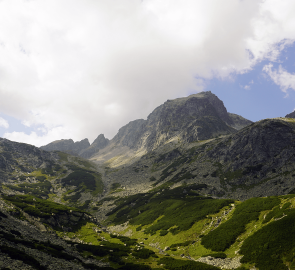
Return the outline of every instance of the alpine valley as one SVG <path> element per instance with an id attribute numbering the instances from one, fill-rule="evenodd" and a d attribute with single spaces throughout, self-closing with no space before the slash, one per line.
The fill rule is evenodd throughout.
<path id="1" fill-rule="evenodd" d="M 120 128 L 115 137 L 109 140 L 101 133 L 91 145 L 87 139 L 77 142 L 71 140 L 59 140 L 38 148 L 31 145 L 0 139 L 0 269 L 109 269 L 146 270 L 151 269 L 192 270 L 237 269 L 282 270 L 295 269 L 295 114 L 253 122 L 233 113 L 228 113 L 222 101 L 210 92 L 202 92 L 186 97 L 167 101 L 152 112 L 146 119 L 135 120 Z"/>

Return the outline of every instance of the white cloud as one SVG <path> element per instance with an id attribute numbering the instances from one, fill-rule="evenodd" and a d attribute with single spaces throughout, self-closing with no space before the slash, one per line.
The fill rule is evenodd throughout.
<path id="1" fill-rule="evenodd" d="M 8 121 L 1 117 L 0 118 L 0 127 L 3 127 L 7 129 L 8 127 L 9 129 L 9 125 Z"/>
<path id="2" fill-rule="evenodd" d="M 26 126 L 42 128 L 45 133 L 40 136 L 38 132 L 27 135 L 15 132 L 3 135 L 8 138 L 40 145 L 57 136 L 65 139 L 68 135 L 75 140 L 80 140 L 86 137 L 93 141 L 99 133 L 105 133 L 107 137 L 112 138 L 120 127 L 130 121 L 139 118 L 144 118 L 156 107 L 168 99 L 184 96 L 193 91 L 197 92 L 202 90 L 204 86 L 203 79 L 209 79 L 215 76 L 225 78 L 235 72 L 242 73 L 252 68 L 254 64 L 266 58 L 274 60 L 283 48 L 295 39 L 295 2 L 290 0 L 250 0 L 246 1 L 234 0 L 185 0 L 180 2 L 176 0 L 107 0 L 45 0 L 41 1 L 9 0 L 1 0 L 0 5 L 0 102 L 1 112 L 21 120 Z"/>
<path id="3" fill-rule="evenodd" d="M 287 72 L 280 64 L 278 69 L 273 69 L 273 64 L 268 64 L 263 67 L 263 71 L 265 71 L 271 78 L 274 82 L 276 84 L 280 87 L 283 92 L 287 93 L 288 88 L 289 89 L 291 89 L 295 90 L 295 74 L 294 74 Z"/>

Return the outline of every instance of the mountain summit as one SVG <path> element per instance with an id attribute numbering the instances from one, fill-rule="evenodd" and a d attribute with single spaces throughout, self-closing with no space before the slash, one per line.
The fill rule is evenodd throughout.
<path id="1" fill-rule="evenodd" d="M 141 119 L 135 120 L 120 128 L 117 134 L 104 149 L 92 156 L 92 160 L 100 163 L 112 158 L 116 157 L 115 163 L 118 165 L 127 162 L 128 158 L 134 161 L 134 157 L 139 157 L 148 152 L 170 142 L 180 143 L 182 142 L 187 143 L 195 141 L 205 140 L 224 135 L 233 134 L 238 130 L 252 123 L 252 122 L 238 115 L 228 113 L 222 101 L 215 95 L 208 91 L 195 94 L 182 98 L 167 101 L 155 109 L 147 118 L 147 120 Z"/>
<path id="2" fill-rule="evenodd" d="M 103 134 L 99 135 L 95 141 L 90 145 L 87 139 L 75 143 L 71 140 L 64 140 L 56 141 L 40 148 L 49 151 L 56 150 L 65 151 L 85 158 L 89 158 L 99 163 L 120 156 L 116 159 L 117 165 L 124 163 L 132 159 L 133 161 L 147 152 L 156 149 L 156 148 L 169 142 L 178 142 L 191 143 L 189 142 L 211 139 L 223 135 L 233 134 L 238 130 L 252 123 L 252 122 L 238 115 L 229 113 L 220 99 L 210 91 L 206 92 L 202 92 L 185 97 L 167 101 L 155 109 L 147 118 L 147 120 L 141 119 L 135 120 L 120 128 L 118 132 L 112 140 L 106 139 Z"/>

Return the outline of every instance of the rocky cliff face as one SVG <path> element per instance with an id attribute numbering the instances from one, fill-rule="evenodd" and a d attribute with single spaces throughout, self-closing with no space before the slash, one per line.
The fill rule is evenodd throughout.
<path id="1" fill-rule="evenodd" d="M 33 170 L 46 167 L 54 163 L 58 160 L 58 155 L 55 153 L 51 153 L 40 149 L 34 146 L 23 143 L 17 143 L 6 139 L 0 138 L 0 169 L 1 181 L 5 181 L 9 175 L 16 174 L 19 172 L 26 173 L 32 172 Z"/>
<path id="2" fill-rule="evenodd" d="M 290 113 L 285 116 L 287 118 L 295 118 L 295 111 L 294 111 Z"/>
<path id="3" fill-rule="evenodd" d="M 240 116 L 228 113 L 222 101 L 210 92 L 202 92 L 197 94 L 182 98 L 167 101 L 152 112 L 146 120 L 141 119 L 133 121 L 121 128 L 115 137 L 111 140 L 106 148 L 98 153 L 94 154 L 91 158 L 94 162 L 102 163 L 112 159 L 111 166 L 116 166 L 124 164 L 124 159 L 129 162 L 134 162 L 142 155 L 159 147 L 171 141 L 184 143 L 188 143 L 210 139 L 223 135 L 233 134 L 239 129 L 253 123 Z M 117 161 L 115 165 L 113 161 Z"/>
<path id="4" fill-rule="evenodd" d="M 86 139 L 79 141 L 75 142 L 71 139 L 64 139 L 55 141 L 44 146 L 41 146 L 40 149 L 48 151 L 61 151 L 66 152 L 70 154 L 77 155 L 90 146 L 90 144 L 87 138 Z"/>
<path id="5" fill-rule="evenodd" d="M 39 148 L 48 151 L 60 151 L 68 153 L 73 155 L 80 156 L 84 158 L 89 158 L 94 154 L 108 145 L 109 141 L 109 140 L 105 138 L 103 134 L 100 134 L 94 141 L 90 146 L 90 144 L 87 138 L 83 140 L 75 142 L 71 139 L 66 139 L 58 140 L 48 144 L 48 145 L 42 146 Z"/>
<path id="6" fill-rule="evenodd" d="M 156 187 L 161 188 L 174 187 L 186 183 L 207 185 L 203 192 L 212 196 L 233 198 L 242 200 L 253 197 L 278 195 L 282 195 L 294 192 L 295 182 L 294 178 L 295 174 L 295 121 L 285 118 L 263 120 L 252 124 L 232 134 L 217 138 L 182 145 L 172 144 L 163 145 L 153 151 L 149 152 L 133 164 L 107 176 L 111 181 L 119 183 L 127 189 L 121 194 L 131 194 L 140 190 L 146 190 Z"/>
<path id="7" fill-rule="evenodd" d="M 246 119 L 239 115 L 231 113 L 229 113 L 229 116 L 233 122 L 233 124 L 231 126 L 238 130 L 239 130 L 253 123 L 253 122 L 247 119 Z"/>
<path id="8" fill-rule="evenodd" d="M 184 141 L 190 142 L 196 140 L 202 140 L 211 138 L 216 136 L 234 133 L 234 129 L 235 123 L 232 118 L 228 113 L 222 102 L 215 95 L 210 92 L 204 92 L 184 98 L 181 98 L 173 100 L 169 100 L 157 108 L 148 116 L 147 120 L 140 119 L 131 122 L 119 130 L 118 134 L 114 137 L 112 141 L 123 146 L 127 146 L 131 148 L 144 148 L 152 150 L 174 137 L 178 137 Z M 249 122 L 240 122 L 240 125 L 249 124 Z"/>
<path id="9" fill-rule="evenodd" d="M 90 146 L 83 150 L 79 152 L 79 156 L 83 157 L 84 158 L 89 158 L 96 153 L 101 149 L 105 148 L 108 144 L 109 143 L 109 139 L 105 138 L 104 135 L 105 134 L 100 134 L 93 142 Z"/>
<path id="10" fill-rule="evenodd" d="M 222 135 L 226 135 L 234 133 L 238 130 L 252 123 L 252 122 L 238 115 L 228 113 L 222 101 L 216 96 L 210 92 L 203 92 L 186 97 L 173 100 L 168 100 L 163 104 L 155 109 L 148 117 L 147 120 L 141 119 L 135 120 L 120 128 L 115 137 L 110 141 L 100 134 L 94 142 L 90 146 L 87 139 L 74 143 L 73 140 L 62 140 L 53 142 L 40 148 L 49 151 L 56 150 L 63 151 L 86 158 L 91 158 L 95 160 L 105 159 L 100 156 L 105 156 L 108 151 L 108 156 L 115 157 L 117 152 L 121 155 L 123 150 L 126 152 L 126 146 L 133 154 L 128 153 L 129 156 L 138 155 L 138 151 L 144 153 L 153 150 L 171 140 L 186 142 L 190 142 L 210 139 Z M 104 148 L 105 152 L 98 152 Z"/>

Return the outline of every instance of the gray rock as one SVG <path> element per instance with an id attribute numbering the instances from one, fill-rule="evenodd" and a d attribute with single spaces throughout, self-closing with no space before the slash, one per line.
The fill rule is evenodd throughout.
<path id="1" fill-rule="evenodd" d="M 59 140 L 52 142 L 47 145 L 43 146 L 40 147 L 40 149 L 48 151 L 61 151 L 66 152 L 70 154 L 77 155 L 79 155 L 80 152 L 84 150 L 90 146 L 90 144 L 87 138 L 86 139 L 79 141 L 75 142 L 71 139 L 65 139 Z"/>

